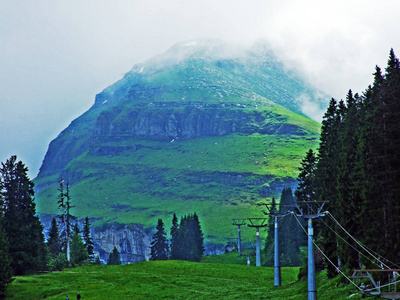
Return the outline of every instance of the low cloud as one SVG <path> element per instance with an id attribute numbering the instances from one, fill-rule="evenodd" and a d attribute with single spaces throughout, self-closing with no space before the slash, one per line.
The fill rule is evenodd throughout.
<path id="1" fill-rule="evenodd" d="M 313 98 L 312 100 L 310 96 L 305 94 L 302 94 L 295 100 L 302 104 L 300 106 L 303 114 L 314 120 L 320 123 L 325 112 L 326 106 L 322 103 L 322 99 L 317 96 L 314 100 Z M 319 99 L 321 100 L 319 101 L 315 101 L 315 99 Z"/>

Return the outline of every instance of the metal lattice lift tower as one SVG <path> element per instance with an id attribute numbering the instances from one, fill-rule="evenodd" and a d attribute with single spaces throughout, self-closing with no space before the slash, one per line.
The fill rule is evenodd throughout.
<path id="1" fill-rule="evenodd" d="M 240 226 L 245 225 L 246 225 L 245 220 L 246 219 L 233 219 L 233 221 L 232 225 L 234 225 L 238 226 L 238 253 L 241 254 L 241 231 Z"/>
<path id="2" fill-rule="evenodd" d="M 280 209 L 276 210 L 275 212 L 272 208 L 273 204 L 266 204 L 264 203 L 268 211 L 263 211 L 264 214 L 274 218 L 274 286 L 281 286 L 281 275 L 279 251 L 279 240 L 278 227 L 279 229 L 278 219 L 283 217 L 290 213 L 291 212 L 278 212 L 282 210 Z M 278 203 L 274 205 L 278 206 Z"/>
<path id="3" fill-rule="evenodd" d="M 316 279 L 315 269 L 314 246 L 314 242 L 313 238 L 314 234 L 313 229 L 312 220 L 320 217 L 325 216 L 326 212 L 322 212 L 323 206 L 328 201 L 302 201 L 295 204 L 295 206 L 299 213 L 295 215 L 308 219 L 308 300 L 317 300 Z"/>
<path id="4" fill-rule="evenodd" d="M 261 266 L 260 252 L 259 235 L 259 228 L 268 226 L 267 220 L 269 219 L 265 218 L 248 218 L 248 219 L 251 224 L 248 224 L 249 227 L 255 227 L 256 229 L 256 266 Z"/>

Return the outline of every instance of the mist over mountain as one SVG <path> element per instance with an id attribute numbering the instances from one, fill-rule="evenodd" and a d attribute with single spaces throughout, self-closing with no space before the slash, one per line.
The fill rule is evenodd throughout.
<path id="1" fill-rule="evenodd" d="M 230 232 L 231 218 L 260 214 L 260 210 L 255 204 L 277 194 L 283 187 L 295 187 L 300 161 L 309 148 L 315 148 L 318 142 L 320 124 L 310 118 L 318 119 L 314 112 L 325 110 L 328 97 L 308 85 L 299 77 L 285 69 L 265 44 L 260 43 L 247 50 L 218 40 L 196 40 L 178 43 L 165 52 L 133 67 L 122 79 L 106 88 L 96 96 L 94 104 L 89 110 L 76 119 L 51 142 L 36 180 L 37 210 L 43 215 L 57 213 L 57 181 L 61 177 L 70 182 L 75 214 L 80 218 L 91 217 L 99 227 L 108 224 L 139 224 L 146 229 L 155 225 L 158 217 L 168 222 L 175 211 L 179 215 L 196 211 L 200 216 L 208 244 L 223 244 Z M 222 215 L 227 224 L 217 227 Z"/>

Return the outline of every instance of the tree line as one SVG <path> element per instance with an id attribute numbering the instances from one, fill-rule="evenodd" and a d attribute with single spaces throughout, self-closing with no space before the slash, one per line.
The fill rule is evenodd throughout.
<path id="1" fill-rule="evenodd" d="M 399 60 L 391 49 L 385 73 L 377 66 L 374 75 L 374 82 L 361 94 L 353 94 L 350 89 L 344 102 L 332 99 L 323 118 L 318 152 L 309 150 L 302 161 L 299 178 L 299 186 L 296 192 L 298 201 L 329 201 L 327 208 L 337 221 L 327 218 L 321 218 L 318 222 L 318 241 L 330 259 L 335 262 L 341 269 L 346 270 L 363 267 L 374 267 L 375 261 L 367 260 L 357 251 L 357 241 L 361 242 L 387 260 L 385 264 L 389 267 L 394 267 L 400 255 L 400 69 Z M 342 225 L 356 240 L 349 237 L 340 238 L 334 233 L 342 230 L 338 224 Z M 336 268 L 328 264 L 328 276 L 336 275 Z"/>
<path id="2" fill-rule="evenodd" d="M 204 248 L 204 238 L 199 219 L 196 213 L 182 216 L 179 223 L 176 215 L 174 212 L 170 234 L 172 239 L 168 241 L 164 225 L 162 219 L 158 219 L 155 235 L 154 233 L 150 247 L 150 260 L 165 260 L 170 259 L 177 260 L 200 261 L 205 249 Z"/>
<path id="3" fill-rule="evenodd" d="M 1 163 L 0 174 L 0 297 L 3 297 L 7 286 L 11 281 L 13 275 L 20 275 L 43 270 L 58 270 L 68 265 L 76 265 L 93 257 L 93 242 L 90 236 L 90 221 L 86 218 L 81 232 L 75 217 L 71 216 L 71 201 L 68 182 L 64 188 L 63 181 L 60 182 L 58 201 L 59 207 L 61 212 L 57 219 L 53 218 L 48 240 L 46 241 L 43 231 L 43 227 L 36 212 L 36 205 L 34 201 L 34 182 L 27 176 L 28 169 L 16 156 L 12 156 L 5 163 Z"/>

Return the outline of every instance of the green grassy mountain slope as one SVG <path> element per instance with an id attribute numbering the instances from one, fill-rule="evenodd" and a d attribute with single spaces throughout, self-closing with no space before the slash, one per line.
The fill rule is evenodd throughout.
<path id="1" fill-rule="evenodd" d="M 301 80 L 287 72 L 266 49 L 259 47 L 246 52 L 232 52 L 225 44 L 215 41 L 178 44 L 165 53 L 133 68 L 120 80 L 96 96 L 95 104 L 84 114 L 75 120 L 51 143 L 36 181 L 37 210 L 44 215 L 57 213 L 57 181 L 61 176 L 71 183 L 71 194 L 76 216 L 96 219 L 95 226 L 110 223 L 137 223 L 149 228 L 155 226 L 158 218 L 163 218 L 168 229 L 174 212 L 179 216 L 196 211 L 200 218 L 207 242 L 221 244 L 232 236 L 231 219 L 260 216 L 261 210 L 255 203 L 266 201 L 286 186 L 295 186 L 299 163 L 307 150 L 317 146 L 320 124 L 303 115 L 301 98 L 312 99 L 316 105 L 323 106 L 315 96 L 316 92 L 304 84 Z"/>

